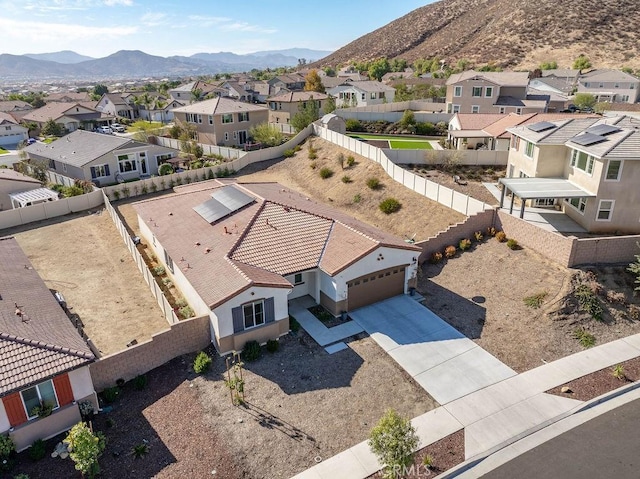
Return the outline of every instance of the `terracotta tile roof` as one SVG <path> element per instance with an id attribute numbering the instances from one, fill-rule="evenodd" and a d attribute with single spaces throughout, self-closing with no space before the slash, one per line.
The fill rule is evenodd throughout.
<path id="1" fill-rule="evenodd" d="M 462 130 L 481 130 L 490 125 L 507 116 L 506 114 L 496 114 L 492 113 L 484 114 L 472 114 L 456 113 Z"/>
<path id="2" fill-rule="evenodd" d="M 173 109 L 174 112 L 216 115 L 246 111 L 256 111 L 269 110 L 265 106 L 247 103 L 223 97 L 215 97 L 217 98 L 194 103 L 190 105 Z"/>
<path id="3" fill-rule="evenodd" d="M 538 115 L 535 113 L 520 115 L 512 113 L 483 128 L 484 131 L 496 138 L 509 138 L 511 134 L 506 131 L 507 128 L 519 125 L 530 118 Z"/>
<path id="4" fill-rule="evenodd" d="M 51 102 L 40 108 L 31 111 L 23 117 L 25 120 L 39 122 L 45 122 L 51 119 L 56 120 L 68 113 L 69 116 L 75 116 L 72 110 L 75 106 L 80 106 L 94 111 L 90 113 L 101 113 L 94 109 L 95 103 L 83 103 Z"/>
<path id="5" fill-rule="evenodd" d="M 94 355 L 73 326 L 14 238 L 0 239 L 0 395 L 4 395 L 15 390 L 23 388 L 65 371 L 79 367 L 95 360 Z M 22 316 L 16 315 L 16 309 L 20 310 Z"/>
<path id="6" fill-rule="evenodd" d="M 275 95 L 268 98 L 267 101 L 290 102 L 295 102 L 306 101 L 311 99 L 318 100 L 324 100 L 328 98 L 327 94 L 310 91 L 285 91 L 280 92 Z"/>
<path id="7" fill-rule="evenodd" d="M 176 193 L 164 197 L 136 203 L 134 207 L 142 221 L 146 223 L 155 237 L 209 307 L 214 308 L 252 285 L 292 288 L 292 285 L 282 276 L 307 269 L 320 267 L 329 274 L 335 274 L 380 245 L 419 251 L 415 246 L 322 204 L 315 203 L 297 192 L 287 189 L 276 183 L 238 183 L 227 180 L 214 180 L 176 188 Z M 255 202 L 211 225 L 192 208 L 210 199 L 212 192 L 224 185 L 233 185 L 254 198 Z"/>

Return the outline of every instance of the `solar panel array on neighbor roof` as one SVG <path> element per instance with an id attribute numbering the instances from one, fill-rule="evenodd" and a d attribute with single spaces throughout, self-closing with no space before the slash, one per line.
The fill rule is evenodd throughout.
<path id="1" fill-rule="evenodd" d="M 584 133 L 570 139 L 572 142 L 582 146 L 587 146 L 605 141 L 607 139 L 603 136 L 597 135 L 592 133 L 588 133 Z"/>
<path id="2" fill-rule="evenodd" d="M 244 193 L 233 186 L 226 186 L 216 190 L 211 194 L 212 198 L 192 208 L 204 219 L 211 224 L 212 224 L 253 202 L 254 198 Z"/>
<path id="3" fill-rule="evenodd" d="M 587 129 L 586 132 L 591 134 L 604 136 L 621 131 L 621 128 L 613 125 L 604 124 L 600 124 Z"/>
<path id="4" fill-rule="evenodd" d="M 553 123 L 546 121 L 541 121 L 543 122 L 538 122 L 527 126 L 528 129 L 535 132 L 540 132 L 545 131 L 549 129 L 554 128 L 558 126 Z"/>

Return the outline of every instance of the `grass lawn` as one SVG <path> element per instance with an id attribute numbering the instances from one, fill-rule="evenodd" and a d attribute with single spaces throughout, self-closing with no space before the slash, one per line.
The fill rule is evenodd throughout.
<path id="1" fill-rule="evenodd" d="M 9 153 L 9 151 L 1 147 L 0 148 L 0 155 L 7 154 Z"/>
<path id="2" fill-rule="evenodd" d="M 433 149 L 428 140 L 403 136 L 393 135 L 383 135 L 367 134 L 356 133 L 347 135 L 355 139 L 370 140 L 388 140 L 392 149 L 423 149 L 428 150 Z"/>
<path id="3" fill-rule="evenodd" d="M 45 139 L 41 141 L 46 144 L 50 144 L 51 143 L 57 139 L 56 137 L 50 137 Z"/>

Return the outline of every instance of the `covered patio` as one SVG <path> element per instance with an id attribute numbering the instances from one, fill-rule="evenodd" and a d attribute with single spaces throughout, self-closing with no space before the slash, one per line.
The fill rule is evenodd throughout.
<path id="1" fill-rule="evenodd" d="M 592 198 L 596 196 L 566 179 L 558 178 L 500 178 L 499 183 L 503 185 L 500 200 L 500 208 L 504 208 L 504 201 L 508 191 L 512 192 L 509 213 L 513 214 L 514 201 L 517 196 L 521 201 L 520 218 L 524 219 L 526 201 L 534 199 L 583 198 Z"/>
<path id="2" fill-rule="evenodd" d="M 58 193 L 46 188 L 38 188 L 32 190 L 9 194 L 13 209 L 20 208 L 50 201 L 55 201 L 59 199 Z"/>
<path id="3" fill-rule="evenodd" d="M 492 149 L 493 137 L 494 136 L 482 130 L 448 130 L 448 139 L 455 149 L 477 149 L 481 147 L 483 148 Z"/>

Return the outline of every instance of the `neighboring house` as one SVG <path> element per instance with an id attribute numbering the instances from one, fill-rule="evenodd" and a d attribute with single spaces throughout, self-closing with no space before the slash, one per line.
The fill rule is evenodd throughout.
<path id="1" fill-rule="evenodd" d="M 127 118 L 132 120 L 136 117 L 134 105 L 125 99 L 118 93 L 105 93 L 98 102 L 95 109 L 113 117 Z"/>
<path id="2" fill-rule="evenodd" d="M 0 112 L 0 146 L 15 145 L 28 139 L 28 129 L 20 125 L 16 119 L 8 113 Z"/>
<path id="3" fill-rule="evenodd" d="M 547 112 L 560 112 L 566 109 L 568 105 L 568 94 L 545 90 L 538 90 L 530 86 L 527 91 L 527 98 L 530 100 L 539 100 L 546 103 Z"/>
<path id="4" fill-rule="evenodd" d="M 561 80 L 574 86 L 580 74 L 580 70 L 574 69 L 552 69 L 548 70 L 541 70 L 541 77 L 547 79 L 552 79 Z"/>
<path id="5" fill-rule="evenodd" d="M 533 89 L 540 92 L 560 94 L 568 96 L 572 93 L 575 87 L 575 83 L 566 81 L 552 77 L 544 77 L 540 78 L 535 78 L 530 80 L 529 85 L 529 90 Z"/>
<path id="6" fill-rule="evenodd" d="M 168 91 L 172 99 L 179 101 L 184 104 L 190 104 L 201 100 L 210 95 L 220 96 L 224 92 L 216 85 L 198 80 L 181 85 Z"/>
<path id="7" fill-rule="evenodd" d="M 508 116 L 509 115 L 492 113 L 482 114 L 475 114 L 455 113 L 448 124 L 448 140 L 454 149 L 485 149 L 494 150 L 495 146 L 492 135 L 483 130 L 488 126 Z"/>
<path id="8" fill-rule="evenodd" d="M 165 123 L 172 121 L 174 118 L 173 109 L 185 106 L 186 103 L 176 100 L 165 99 L 162 97 L 158 97 L 155 101 L 151 103 L 148 110 L 142 105 L 139 106 L 139 117 L 144 120 Z"/>
<path id="9" fill-rule="evenodd" d="M 266 103 L 267 99 L 274 91 L 267 81 L 262 80 L 260 81 L 255 81 L 251 83 L 251 87 L 253 91 L 254 100 L 260 103 Z"/>
<path id="10" fill-rule="evenodd" d="M 254 98 L 254 92 L 251 83 L 241 83 L 233 81 L 227 81 L 222 84 L 222 88 L 226 91 L 223 95 L 217 95 L 220 96 L 226 96 L 239 101 L 252 103 L 255 99 Z"/>
<path id="11" fill-rule="evenodd" d="M 42 187 L 42 183 L 36 179 L 18 172 L 11 169 L 0 169 L 0 211 L 12 209 L 12 204 L 9 194 L 38 189 Z"/>
<path id="12" fill-rule="evenodd" d="M 49 144 L 35 143 L 23 149 L 31 160 L 48 162 L 50 171 L 65 176 L 81 180 L 86 180 L 102 186 L 158 174 L 158 166 L 169 159 L 178 156 L 179 151 L 169 148 L 136 141 L 130 138 L 77 130 Z"/>
<path id="13" fill-rule="evenodd" d="M 280 75 L 275 77 L 267 81 L 270 86 L 274 88 L 275 93 L 278 93 L 281 89 L 294 90 L 303 90 L 306 82 L 305 78 L 303 76 L 296 73 L 290 73 L 292 74 Z"/>
<path id="14" fill-rule="evenodd" d="M 525 125 L 509 128 L 512 138 L 508 162 L 507 178 L 500 181 L 518 196 L 536 206 L 559 206 L 571 218 L 589 233 L 640 233 L 640 158 L 640 121 L 626 116 L 609 118 L 595 117 L 578 117 L 574 115 L 561 120 L 539 121 Z M 553 189 L 544 184 L 552 179 Z"/>
<path id="15" fill-rule="evenodd" d="M 250 129 L 254 126 L 268 122 L 269 110 L 264 106 L 237 101 L 226 97 L 219 97 L 212 99 L 173 109 L 174 117 L 177 123 L 193 125 L 196 129 L 199 142 L 209 144 L 225 146 L 242 145 L 248 142 Z"/>
<path id="16" fill-rule="evenodd" d="M 542 112 L 546 111 L 546 104 L 543 100 L 527 98 L 527 89 L 529 81 L 528 72 L 477 72 L 472 70 L 451 75 L 447 81 L 446 103 L 448 113 L 523 113 Z"/>
<path id="17" fill-rule="evenodd" d="M 76 103 L 52 102 L 38 109 L 31 111 L 24 116 L 22 120 L 37 123 L 39 130 L 45 125 L 48 120 L 53 120 L 64 127 L 66 131 L 72 132 L 78 129 L 92 130 L 97 124 L 108 124 L 114 117 L 89 106 Z"/>
<path id="18" fill-rule="evenodd" d="M 404 79 L 415 78 L 415 74 L 412 68 L 407 68 L 402 72 L 389 72 L 383 75 L 381 79 L 383 83 L 389 84 L 391 82 L 395 80 Z"/>
<path id="19" fill-rule="evenodd" d="M 286 334 L 289 330 L 288 300 L 308 295 L 335 315 L 407 292 L 409 281 L 415 280 L 419 248 L 329 207 L 309 200 L 306 196 L 275 183 L 240 183 L 216 181 L 208 188 L 201 184 L 176 188 L 176 194 L 135 204 L 141 236 L 162 263 L 196 314 L 210 316 L 213 343 L 220 354 L 242 349 L 249 339 L 262 343 Z"/>
<path id="20" fill-rule="evenodd" d="M 9 100 L 7 101 L 0 101 L 0 112 L 7 113 L 11 115 L 16 121 L 20 122 L 26 113 L 34 109 L 30 104 L 23 101 L 17 100 Z"/>
<path id="21" fill-rule="evenodd" d="M 58 93 L 48 93 L 44 100 L 48 103 L 53 102 L 73 103 L 82 102 L 91 102 L 91 95 L 87 92 L 62 92 Z"/>
<path id="22" fill-rule="evenodd" d="M 635 103 L 639 100 L 640 80 L 634 76 L 619 70 L 608 70 L 596 70 L 580 75 L 577 86 L 577 93 L 588 93 L 595 96 L 597 102 L 623 103 Z"/>
<path id="23" fill-rule="evenodd" d="M 324 108 L 328 95 L 323 93 L 307 91 L 282 91 L 268 99 L 269 113 L 269 123 L 284 123 L 289 124 L 292 117 L 299 112 L 301 108 L 305 107 L 308 101 L 315 101 L 318 107 L 320 117 L 324 114 Z"/>
<path id="24" fill-rule="evenodd" d="M 81 420 L 78 402 L 90 401 L 97 410 L 98 402 L 88 367 L 96 358 L 47 286 L 38 274 L 14 238 L 5 238 L 0 240 L 0 367 L 0 434 L 9 434 L 19 451 L 26 449 L 37 439 L 47 439 L 66 431 Z M 48 417 L 39 417 L 37 412 L 43 405 L 53 409 Z"/>
<path id="25" fill-rule="evenodd" d="M 395 89 L 381 82 L 373 81 L 348 81 L 327 90 L 327 94 L 336 98 L 337 107 L 357 107 L 374 105 L 393 102 L 395 95 Z"/>

